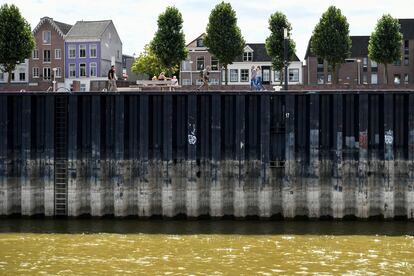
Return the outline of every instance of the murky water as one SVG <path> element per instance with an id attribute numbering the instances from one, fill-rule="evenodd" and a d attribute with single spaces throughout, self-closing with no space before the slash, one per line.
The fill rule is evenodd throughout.
<path id="1" fill-rule="evenodd" d="M 313 275 L 396 275 L 401 274 L 414 275 L 414 223 L 348 222 L 299 222 L 199 221 L 195 222 L 179 221 L 92 220 L 48 220 L 0 219 L 0 275 L 31 275 L 35 274 L 56 275 L 123 275 L 127 274 L 144 275 L 290 275 L 294 274 Z"/>

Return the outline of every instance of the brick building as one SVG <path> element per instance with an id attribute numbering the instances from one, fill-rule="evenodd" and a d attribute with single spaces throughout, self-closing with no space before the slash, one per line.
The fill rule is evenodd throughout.
<path id="1" fill-rule="evenodd" d="M 64 86 L 65 67 L 64 46 L 64 40 L 66 35 L 72 27 L 72 25 L 56 21 L 48 17 L 43 17 L 33 31 L 36 44 L 35 48 L 29 60 L 29 86 L 38 86 L 40 91 L 52 86 L 53 77 L 55 79 L 58 87 Z"/>
<path id="2" fill-rule="evenodd" d="M 339 84 L 348 84 L 353 85 L 364 84 L 375 85 L 384 83 L 384 66 L 373 61 L 368 58 L 368 48 L 369 36 L 351 36 L 352 43 L 351 56 L 347 59 L 345 63 L 341 65 L 338 72 Z M 389 84 L 414 84 L 414 19 L 400 19 L 401 29 L 403 36 L 403 40 L 401 52 L 401 59 L 388 66 L 388 74 Z M 309 42 L 305 57 L 306 64 L 303 69 L 303 83 L 308 85 L 323 84 L 328 84 L 332 82 L 332 73 L 326 61 L 322 60 L 313 54 L 310 48 L 310 40 Z"/>

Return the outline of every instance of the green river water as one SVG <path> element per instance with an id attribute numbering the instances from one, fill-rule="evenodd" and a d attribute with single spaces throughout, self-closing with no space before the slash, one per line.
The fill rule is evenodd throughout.
<path id="1" fill-rule="evenodd" d="M 148 221 L 106 219 L 61 220 L 41 219 L 0 219 L 0 275 L 195 275 L 414 275 L 414 223 L 410 222 L 281 222 L 259 221 Z"/>

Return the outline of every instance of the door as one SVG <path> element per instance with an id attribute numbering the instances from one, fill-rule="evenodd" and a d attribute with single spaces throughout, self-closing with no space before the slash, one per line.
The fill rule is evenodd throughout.
<path id="1" fill-rule="evenodd" d="M 263 66 L 262 69 L 262 80 L 263 84 L 267 84 L 266 85 L 270 84 L 270 79 L 271 75 L 270 66 Z"/>

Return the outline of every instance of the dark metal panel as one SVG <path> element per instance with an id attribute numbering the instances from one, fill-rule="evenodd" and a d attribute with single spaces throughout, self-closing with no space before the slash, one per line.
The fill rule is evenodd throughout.
<path id="1" fill-rule="evenodd" d="M 394 126 L 393 122 L 394 112 L 393 106 L 394 108 L 394 95 L 390 94 L 386 94 L 388 95 L 384 95 L 384 108 L 383 112 L 384 116 L 384 147 L 385 151 L 384 158 L 386 161 L 390 161 L 394 160 L 394 153 L 393 149 L 394 139 Z"/>
<path id="2" fill-rule="evenodd" d="M 200 138 L 197 129 L 198 129 L 197 122 L 197 96 L 195 95 L 189 95 L 188 98 L 187 110 L 188 118 L 188 127 L 187 129 L 188 137 L 187 156 L 188 160 L 196 160 L 196 157 L 197 143 L 199 143 Z"/>
<path id="3" fill-rule="evenodd" d="M 261 132 L 261 142 L 260 140 L 261 148 L 261 178 L 262 180 L 260 184 L 265 185 L 269 184 L 269 176 L 266 169 L 269 167 L 270 139 L 270 95 L 264 95 L 260 98 L 262 103 L 260 104 L 261 108 L 259 112 L 261 113 L 261 121 L 260 119 L 261 124 L 260 128 Z"/>
<path id="4" fill-rule="evenodd" d="M 233 118 L 234 113 L 226 114 L 227 117 L 232 119 L 227 121 L 226 129 L 233 130 L 235 131 L 233 140 L 227 143 L 232 146 L 227 146 L 228 151 L 225 156 L 230 159 L 230 158 L 234 158 L 239 161 L 245 161 L 245 151 L 246 141 L 245 143 L 246 130 L 245 121 L 246 123 L 245 101 L 246 97 L 243 95 L 236 95 L 235 98 L 235 121 Z M 231 106 L 229 106 L 228 110 L 233 111 L 233 101 L 231 101 Z M 231 139 L 234 135 L 228 135 L 227 139 Z M 234 149 L 234 153 L 230 150 Z M 226 131 L 227 134 L 230 131 Z M 230 133 L 234 133 L 232 131 Z"/>
<path id="5" fill-rule="evenodd" d="M 211 128 L 212 143 L 211 141 L 212 149 L 212 160 L 215 161 L 219 161 L 221 158 L 221 103 L 221 96 L 216 94 L 217 95 L 212 95 L 212 114 L 211 112 L 212 120 Z"/>
<path id="6" fill-rule="evenodd" d="M 164 161 L 168 161 L 172 160 L 172 121 L 173 115 L 172 96 L 170 95 L 165 95 L 163 101 L 163 159 Z"/>
<path id="7" fill-rule="evenodd" d="M 124 96 L 121 95 L 116 97 L 115 102 L 116 107 L 115 108 L 115 160 L 120 161 L 124 160 L 124 115 L 125 117 L 124 110 Z"/>
<path id="8" fill-rule="evenodd" d="M 147 161 L 148 159 L 148 129 L 149 131 L 148 124 L 148 114 L 148 104 L 149 104 L 147 95 L 141 95 L 139 99 L 139 127 L 140 125 L 139 134 L 139 143 L 140 141 L 139 149 L 139 159 L 143 161 Z"/>
<path id="9" fill-rule="evenodd" d="M 7 175 L 7 152 L 8 136 L 7 132 L 8 118 L 8 108 L 7 103 L 8 97 L 6 96 L 0 95 L 0 187 L 2 188 L 2 192 L 0 195 L 0 215 L 9 215 L 9 205 L 10 207 L 9 199 Z"/>
<path id="10" fill-rule="evenodd" d="M 138 158 L 139 148 L 139 109 L 138 96 L 134 95 L 135 96 L 129 96 L 129 103 L 128 110 L 129 112 L 124 116 L 128 116 L 128 123 L 129 121 L 128 129 L 129 137 L 128 158 L 131 160 L 135 160 Z"/>

